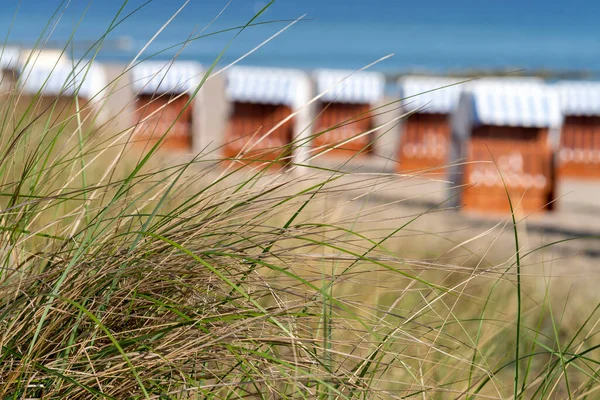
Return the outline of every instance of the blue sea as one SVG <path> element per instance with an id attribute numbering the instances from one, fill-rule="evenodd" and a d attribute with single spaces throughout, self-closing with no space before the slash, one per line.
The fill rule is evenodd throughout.
<path id="1" fill-rule="evenodd" d="M 276 0 L 253 22 L 260 24 L 241 30 L 269 1 L 241 0 L 191 0 L 156 37 L 143 53 L 143 57 L 170 58 L 176 56 L 209 64 L 225 49 L 220 65 L 231 62 L 246 54 L 267 39 L 271 40 L 242 60 L 240 64 L 306 68 L 360 68 L 390 54 L 395 55 L 375 65 L 373 69 L 390 72 L 417 71 L 442 73 L 468 69 L 510 69 L 600 72 L 600 2 L 596 0 L 565 1 L 541 0 L 426 0 Z M 6 43 L 32 46 L 41 38 L 53 46 L 61 47 L 72 37 L 75 44 L 72 49 L 76 56 L 84 55 L 90 44 L 113 26 L 98 57 L 105 60 L 131 60 L 184 4 L 184 0 L 127 1 L 114 0 L 4 0 L 0 6 L 0 34 Z M 190 37 L 195 39 L 182 46 Z"/>

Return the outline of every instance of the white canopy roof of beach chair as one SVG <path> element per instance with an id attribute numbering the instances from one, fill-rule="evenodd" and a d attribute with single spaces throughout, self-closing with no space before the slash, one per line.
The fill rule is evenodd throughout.
<path id="1" fill-rule="evenodd" d="M 0 48 L 0 69 L 17 69 L 19 64 L 20 52 L 18 48 L 9 47 L 5 47 L 4 49 Z"/>
<path id="2" fill-rule="evenodd" d="M 21 67 L 21 71 L 18 83 L 24 94 L 33 95 L 38 94 L 49 96 L 72 96 L 77 90 L 79 97 L 91 100 L 99 100 L 99 93 L 104 90 L 107 84 L 107 80 L 103 67 L 96 62 L 82 61 L 74 62 L 43 63 L 45 62 L 30 62 Z"/>
<path id="3" fill-rule="evenodd" d="M 144 61 L 132 67 L 131 72 L 133 90 L 137 94 L 171 93 L 175 94 L 194 91 L 202 81 L 204 71 L 200 63 L 189 61 Z"/>
<path id="4" fill-rule="evenodd" d="M 461 91 L 465 88 L 467 78 L 446 77 L 424 76 L 406 76 L 400 78 L 398 82 L 401 98 L 405 99 L 405 108 L 412 111 L 418 109 L 420 113 L 450 114 L 457 107 Z"/>
<path id="5" fill-rule="evenodd" d="M 554 85 L 559 94 L 562 111 L 564 115 L 575 116 L 600 116 L 600 82 L 594 81 L 561 81 Z"/>
<path id="6" fill-rule="evenodd" d="M 382 73 L 361 71 L 359 72 L 348 70 L 335 70 L 321 69 L 315 71 L 314 75 L 317 83 L 317 89 L 319 94 L 323 94 L 320 100 L 326 102 L 330 102 L 372 104 L 383 100 L 385 85 L 385 77 Z"/>
<path id="7" fill-rule="evenodd" d="M 469 84 L 461 94 L 458 107 L 453 116 L 453 130 L 455 135 L 464 139 L 470 136 L 473 126 L 487 125 L 521 127 L 549 128 L 549 140 L 552 146 L 557 146 L 559 141 L 560 129 L 563 120 L 558 93 L 554 88 L 544 83 L 542 79 L 532 78 L 493 78 L 474 81 Z"/>
<path id="8" fill-rule="evenodd" d="M 562 115 L 558 93 L 551 87 L 543 83 L 529 80 L 521 81 L 514 79 L 503 81 L 499 79 L 491 80 L 484 79 L 471 84 L 465 93 L 471 97 L 475 113 L 474 118 L 478 124 L 504 126 L 539 127 L 559 127 L 562 123 Z"/>
<path id="9" fill-rule="evenodd" d="M 295 109 L 308 104 L 310 93 L 310 82 L 306 73 L 299 70 L 236 66 L 226 70 L 227 78 L 226 94 L 231 101 L 265 104 L 283 104 Z"/>

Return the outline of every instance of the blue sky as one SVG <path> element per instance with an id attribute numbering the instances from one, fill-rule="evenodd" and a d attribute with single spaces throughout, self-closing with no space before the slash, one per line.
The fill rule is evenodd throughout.
<path id="1" fill-rule="evenodd" d="M 277 0 L 260 20 L 265 21 L 279 21 L 250 29 L 238 38 L 228 54 L 232 58 L 241 55 L 283 27 L 286 21 L 307 14 L 306 20 L 296 25 L 249 58 L 247 62 L 261 64 L 322 66 L 343 65 L 355 68 L 389 53 L 397 53 L 389 63 L 390 69 L 410 66 L 430 68 L 505 67 L 539 68 L 544 67 L 561 69 L 578 68 L 600 69 L 600 30 L 597 19 L 600 14 L 600 2 L 591 0 L 570 1 L 512 0 L 429 0 L 425 1 L 383 0 Z M 87 8 L 87 13 L 77 30 L 76 39 L 95 39 L 103 33 L 123 3 L 119 0 L 71 0 L 52 36 L 59 42 L 67 39 Z M 16 10 L 19 7 L 9 40 L 32 43 L 39 37 L 51 15 L 63 2 L 59 0 L 3 0 L 0 9 L 0 34 L 5 37 Z M 227 0 L 191 0 L 186 8 L 156 41 L 150 50 L 155 51 L 187 38 L 194 31 L 199 32 L 226 6 Z M 154 0 L 116 29 L 112 37 L 127 36 L 133 39 L 136 48 L 140 48 L 185 1 L 181 0 Z M 249 20 L 267 1 L 255 0 L 233 0 L 221 16 L 206 32 L 237 26 Z M 200 40 L 187 48 L 182 57 L 207 61 L 227 44 L 234 33 L 227 33 Z M 146 2 L 141 0 L 129 0 L 125 14 Z"/>

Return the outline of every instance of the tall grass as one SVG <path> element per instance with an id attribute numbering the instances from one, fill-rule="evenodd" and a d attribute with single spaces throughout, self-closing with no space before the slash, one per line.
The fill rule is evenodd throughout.
<path id="1" fill-rule="evenodd" d="M 274 174 L 267 164 L 244 167 L 235 160 L 222 164 L 209 152 L 166 164 L 160 161 L 160 142 L 145 152 L 131 145 L 131 128 L 120 132 L 96 120 L 97 110 L 72 98 L 27 99 L 14 87 L 2 96 L 0 158 L 0 398 L 364 398 L 597 398 L 599 301 L 590 274 L 583 280 L 565 276 L 561 264 L 574 261 L 558 260 L 549 245 L 523 247 L 527 234 L 513 214 L 490 229 L 475 232 L 454 210 L 415 208 L 379 195 L 393 186 L 397 197 L 419 175 L 359 174 L 290 163 L 290 168 Z M 210 78 L 218 59 L 202 82 Z M 117 15 L 114 24 L 127 22 Z"/>

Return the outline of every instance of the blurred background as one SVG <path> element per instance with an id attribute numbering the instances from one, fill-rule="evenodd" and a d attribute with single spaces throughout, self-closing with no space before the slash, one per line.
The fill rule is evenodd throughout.
<path id="1" fill-rule="evenodd" d="M 597 77 L 600 67 L 600 30 L 596 29 L 600 4 L 592 0 L 565 2 L 534 0 L 527 1 L 431 0 L 424 2 L 384 0 L 360 1 L 327 0 L 278 0 L 257 20 L 266 24 L 247 29 L 234 40 L 222 62 L 232 61 L 253 48 L 297 18 L 305 17 L 255 53 L 243 60 L 242 64 L 305 68 L 360 68 L 390 53 L 396 55 L 373 68 L 390 73 L 440 73 L 455 74 L 467 71 L 511 71 L 524 69 L 533 74 L 538 73 L 590 77 Z M 51 32 L 50 41 L 60 48 L 72 35 L 81 47 L 72 49 L 77 53 L 85 50 L 104 33 L 123 4 L 122 0 L 85 1 L 77 0 L 65 2 L 56 10 L 59 3 L 42 0 L 6 0 L 0 9 L 0 34 L 8 43 L 32 46 L 39 39 L 51 18 L 62 20 Z M 162 51 L 158 57 L 170 58 L 179 52 L 181 45 L 170 48 L 190 36 L 210 35 L 188 44 L 178 57 L 209 64 L 236 35 L 238 31 L 217 32 L 242 25 L 269 2 L 250 0 L 191 0 L 187 6 L 147 49 L 147 55 Z M 135 10 L 139 10 L 111 32 L 108 42 L 98 56 L 102 59 L 129 60 L 185 2 L 157 0 L 153 1 L 131 0 L 125 4 L 121 18 Z"/>
<path id="2" fill-rule="evenodd" d="M 424 174 L 453 181 L 456 185 L 484 182 L 481 199 L 469 199 L 481 212 L 507 211 L 505 191 L 489 157 L 492 146 L 501 169 L 507 174 L 516 199 L 524 197 L 523 208 L 528 212 L 560 210 L 567 221 L 577 219 L 566 212 L 585 216 L 578 224 L 589 225 L 588 216 L 600 213 L 600 109 L 600 47 L 597 20 L 600 4 L 591 0 L 572 2 L 523 1 L 433 0 L 425 2 L 392 1 L 246 0 L 95 0 L 8 0 L 0 7 L 0 36 L 8 49 L 66 49 L 66 58 L 98 60 L 86 91 L 77 93 L 90 101 L 135 58 L 143 64 L 129 73 L 120 93 L 110 99 L 104 113 L 120 116 L 126 126 L 145 116 L 141 110 L 161 103 L 164 109 L 150 127 L 167 127 L 177 119 L 178 132 L 171 132 L 173 149 L 186 152 L 223 144 L 226 157 L 235 156 L 254 133 L 273 126 L 287 117 L 295 119 L 258 144 L 268 149 L 284 147 L 311 130 L 317 135 L 304 146 L 313 153 L 322 147 L 329 156 L 341 149 L 363 170 Z M 31 95 L 59 96 L 72 68 L 68 63 L 55 70 L 53 54 L 31 74 L 25 68 L 27 51 L 22 51 L 13 79 Z M 219 68 L 235 62 L 241 66 L 288 68 L 275 71 L 264 68 L 229 71 L 203 85 L 202 93 L 178 121 L 188 97 L 176 104 L 169 95 L 194 91 L 203 72 L 224 51 Z M 463 84 L 466 77 L 534 75 L 542 79 L 505 80 L 497 84 Z M 457 160 L 484 161 L 491 165 L 445 169 L 441 167 Z M 314 94 L 326 92 L 345 80 L 343 84 L 301 113 L 296 115 Z M 375 63 L 369 70 L 346 81 L 348 73 Z M 161 71 L 174 58 L 185 62 Z M 358 115 L 362 115 L 361 122 L 346 123 Z M 438 204 L 446 195 L 440 195 L 431 201 Z M 485 187 L 498 189 L 493 197 Z M 158 91 L 169 96 L 153 98 Z M 45 82 L 49 74 L 54 75 L 53 82 Z M 293 156 L 306 157 L 300 149 Z M 3 63 L 12 55 L 2 54 Z M 459 203 L 468 206 L 467 196 Z"/>

